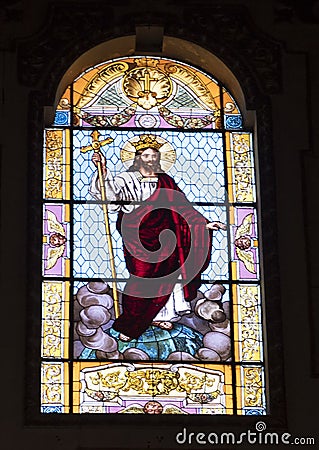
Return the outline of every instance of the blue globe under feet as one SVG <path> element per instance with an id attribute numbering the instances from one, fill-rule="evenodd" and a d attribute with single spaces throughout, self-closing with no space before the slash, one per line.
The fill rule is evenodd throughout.
<path id="1" fill-rule="evenodd" d="M 121 353 L 130 348 L 136 348 L 141 350 L 147 354 L 151 360 L 166 360 L 170 354 L 174 352 L 184 352 L 194 356 L 197 350 L 202 347 L 202 334 L 184 325 L 175 323 L 172 330 L 164 330 L 155 326 L 150 326 L 139 338 L 126 342 L 119 340 L 119 335 L 120 333 L 112 329 L 106 331 L 118 341 L 118 349 Z M 96 350 L 84 349 L 80 355 L 80 359 L 96 359 Z"/>

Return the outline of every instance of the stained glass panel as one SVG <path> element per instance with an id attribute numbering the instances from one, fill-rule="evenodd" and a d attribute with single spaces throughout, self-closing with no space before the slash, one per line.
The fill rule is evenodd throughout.
<path id="1" fill-rule="evenodd" d="M 41 412 L 46 413 L 68 413 L 70 409 L 69 406 L 69 388 L 70 390 L 69 380 L 68 363 L 56 362 L 42 362 L 41 369 Z"/>
<path id="2" fill-rule="evenodd" d="M 74 297 L 75 325 L 75 349 L 79 359 L 123 359 L 136 360 L 143 359 L 157 361 L 188 359 L 202 361 L 228 361 L 232 358 L 230 330 L 229 289 L 220 283 L 202 285 L 202 289 L 194 300 L 188 304 L 183 301 L 181 285 L 177 285 L 173 293 L 173 301 L 167 302 L 163 312 L 165 320 L 170 320 L 174 325 L 172 330 L 159 329 L 155 326 L 151 326 L 139 337 L 128 342 L 122 342 L 119 338 L 119 333 L 112 328 L 115 319 L 114 302 L 110 284 L 105 281 L 92 281 L 86 284 L 77 283 Z M 124 283 L 118 282 L 117 287 L 120 295 L 119 300 L 122 306 L 122 293 L 125 292 Z M 216 300 L 224 302 L 222 309 L 217 308 Z M 211 321 L 211 315 L 218 316 L 219 320 Z"/>
<path id="3" fill-rule="evenodd" d="M 181 414 L 243 414 L 266 414 L 259 238 L 258 232 L 259 208 L 256 192 L 253 140 L 251 131 L 243 129 L 242 113 L 232 94 L 211 76 L 186 64 L 166 58 L 136 56 L 111 60 L 87 69 L 66 90 L 59 101 L 53 126 L 44 132 L 42 272 L 43 276 L 41 404 L 42 412 L 60 413 Z M 136 230 L 143 249 L 126 237 L 127 230 Z M 132 334 L 123 333 L 123 317 L 130 322 L 125 325 Z M 153 261 L 154 254 L 162 251 L 162 257 Z M 170 251 L 171 233 L 175 240 Z"/>
<path id="4" fill-rule="evenodd" d="M 69 293 L 70 286 L 69 282 L 53 281 L 46 281 L 43 283 L 42 316 L 42 356 L 45 358 L 69 358 Z"/>
<path id="5" fill-rule="evenodd" d="M 265 388 L 264 371 L 263 367 L 255 366 L 244 366 L 237 367 L 237 384 L 238 414 L 245 415 L 266 415 L 265 400 Z"/>
<path id="6" fill-rule="evenodd" d="M 161 163 L 169 175 L 173 177 L 190 202 L 225 202 L 226 198 L 225 180 L 223 175 L 224 169 L 224 157 L 222 137 L 221 133 L 193 133 L 189 132 L 179 133 L 167 131 L 155 132 L 151 134 L 159 137 L 162 143 L 161 154 Z M 102 150 L 107 160 L 107 166 L 113 175 L 117 175 L 130 167 L 133 162 L 135 149 L 132 144 L 145 132 L 135 131 L 126 131 L 100 130 L 99 140 L 103 145 Z M 92 200 L 89 187 L 94 173 L 96 169 L 91 160 L 93 152 L 92 143 L 92 130 L 75 130 L 73 137 L 74 155 L 73 165 L 74 169 L 74 200 Z"/>
<path id="7" fill-rule="evenodd" d="M 70 87 L 68 87 L 59 102 L 57 108 L 54 120 L 54 125 L 59 126 L 69 126 L 70 124 L 70 119 L 71 115 L 70 111 L 71 107 L 71 91 Z"/>
<path id="8" fill-rule="evenodd" d="M 44 133 L 44 184 L 43 188 L 44 192 L 44 198 L 57 200 L 66 199 L 70 199 L 70 135 L 69 130 L 55 129 L 46 129 Z"/>
<path id="9" fill-rule="evenodd" d="M 230 130 L 241 129 L 243 124 L 242 121 L 242 117 L 238 106 L 233 98 L 229 92 L 223 87 L 223 95 L 224 117 L 224 124 L 225 128 Z"/>
<path id="10" fill-rule="evenodd" d="M 255 208 L 247 207 L 230 207 L 230 222 L 232 226 L 232 253 L 231 257 L 232 263 L 232 276 L 234 280 L 255 280 L 259 279 L 259 257 L 257 221 L 257 213 Z"/>
<path id="11" fill-rule="evenodd" d="M 169 128 L 199 129 L 204 128 L 214 129 L 221 128 L 220 109 L 220 87 L 217 81 L 208 75 L 185 64 L 171 60 L 153 57 L 136 57 L 117 60 L 113 60 L 106 64 L 104 63 L 85 72 L 74 82 L 73 89 L 74 108 L 73 109 L 75 125 L 82 126 L 120 127 Z M 65 103 L 69 93 L 65 93 L 62 97 Z M 59 109 L 56 118 L 62 116 Z M 227 98 L 229 105 L 232 101 Z"/>
<path id="12" fill-rule="evenodd" d="M 74 259 L 73 266 L 74 276 L 80 278 L 104 278 L 108 279 L 112 278 L 110 262 L 110 254 L 108 249 L 102 208 L 98 205 L 88 203 L 86 204 L 74 205 L 73 215 L 74 217 L 74 244 L 73 251 Z M 212 281 L 220 279 L 226 280 L 229 276 L 229 260 L 227 242 L 227 237 L 225 233 L 214 233 L 212 240 L 212 246 L 211 259 L 207 268 L 203 273 L 203 279 L 206 281 Z M 117 214 L 110 214 L 109 216 L 117 278 L 121 280 L 128 277 L 122 245 L 122 239 L 116 227 Z M 226 208 L 217 206 L 196 206 L 196 209 L 207 218 L 212 221 L 216 220 L 226 223 Z"/>
<path id="13" fill-rule="evenodd" d="M 226 141 L 226 147 L 227 163 L 229 178 L 229 200 L 232 202 L 251 203 L 256 201 L 256 193 L 255 182 L 254 165 L 252 141 L 252 133 L 244 132 L 225 133 Z"/>
<path id="14" fill-rule="evenodd" d="M 234 320 L 235 350 L 236 360 L 249 361 L 262 361 L 263 358 L 261 314 L 260 290 L 258 285 L 248 285 L 234 285 L 233 290 Z"/>
<path id="15" fill-rule="evenodd" d="M 231 375 L 231 370 L 227 366 L 176 364 L 123 363 L 86 363 L 74 363 L 74 404 L 75 412 L 86 413 L 157 414 L 233 414 Z"/>
<path id="16" fill-rule="evenodd" d="M 58 204 L 49 203 L 44 205 L 43 220 L 43 274 L 50 276 L 70 276 L 70 258 L 69 237 L 70 215 L 70 205 Z"/>

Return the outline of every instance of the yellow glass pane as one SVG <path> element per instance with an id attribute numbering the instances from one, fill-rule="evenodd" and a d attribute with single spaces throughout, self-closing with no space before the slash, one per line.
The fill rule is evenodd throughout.
<path id="1" fill-rule="evenodd" d="M 244 405 L 248 407 L 259 407 L 263 406 L 263 393 L 262 372 L 262 368 L 258 367 L 243 367 L 244 397 Z"/>
<path id="2" fill-rule="evenodd" d="M 236 279 L 237 277 L 237 262 L 235 261 L 231 261 L 231 272 L 233 279 Z"/>
<path id="3" fill-rule="evenodd" d="M 240 202 L 254 202 L 256 198 L 255 191 L 253 152 L 252 151 L 252 137 L 251 133 L 237 132 L 227 133 L 226 134 L 226 158 L 229 177 L 229 183 L 232 187 L 229 190 L 234 192 L 231 193 L 232 197 L 229 201 Z"/>
<path id="4" fill-rule="evenodd" d="M 232 288 L 233 304 L 233 327 L 234 345 L 235 361 L 239 361 L 240 359 L 240 345 L 238 341 L 239 341 L 239 323 L 238 325 L 239 318 L 238 303 L 237 286 L 233 284 Z"/>
<path id="5" fill-rule="evenodd" d="M 69 354 L 68 348 L 69 342 L 69 282 L 55 281 L 45 281 L 43 284 L 42 317 L 42 356 L 46 358 L 67 358 Z"/>
<path id="6" fill-rule="evenodd" d="M 237 398 L 237 414 L 249 414 L 253 411 L 253 415 L 257 413 L 262 415 L 266 413 L 265 402 L 265 390 L 263 372 L 263 368 L 256 366 L 245 366 L 236 368 Z"/>
<path id="7" fill-rule="evenodd" d="M 99 67 L 100 68 L 95 67 L 86 72 L 74 82 L 73 87 L 73 101 L 74 105 L 77 105 L 84 89 L 90 82 L 98 72 L 99 70 L 103 70 L 103 68 L 106 64 L 103 65 Z"/>
<path id="8" fill-rule="evenodd" d="M 242 372 L 242 367 L 240 366 L 236 366 L 236 392 L 237 410 L 237 414 L 243 414 L 243 391 Z"/>
<path id="9" fill-rule="evenodd" d="M 223 90 L 223 101 L 225 113 L 238 114 L 240 114 L 240 112 L 236 103 L 230 94 L 224 89 Z"/>
<path id="10" fill-rule="evenodd" d="M 262 361 L 261 334 L 260 298 L 259 286 L 255 285 L 237 285 L 237 292 L 238 304 L 234 304 L 234 328 L 239 332 L 235 336 L 235 341 L 238 340 L 239 346 L 239 352 L 236 356 L 236 360 L 249 361 Z"/>
<path id="11" fill-rule="evenodd" d="M 58 413 L 69 413 L 69 378 L 68 363 L 56 362 L 43 362 L 41 365 L 41 408 L 42 412 L 47 413 L 57 412 Z"/>
<path id="12" fill-rule="evenodd" d="M 70 109 L 71 97 L 70 92 L 70 88 L 68 87 L 65 91 L 61 97 L 59 102 L 57 106 L 57 110 L 68 110 Z"/>
<path id="13" fill-rule="evenodd" d="M 57 200 L 70 198 L 70 147 L 69 130 L 50 129 L 46 129 L 44 139 L 44 197 L 47 199 L 53 199 Z"/>

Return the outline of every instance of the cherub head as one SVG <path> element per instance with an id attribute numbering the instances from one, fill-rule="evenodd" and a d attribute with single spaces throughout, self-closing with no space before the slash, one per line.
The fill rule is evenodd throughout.
<path id="1" fill-rule="evenodd" d="M 249 236 L 242 236 L 238 238 L 234 241 L 235 246 L 239 248 L 241 250 L 248 250 L 251 246 L 251 240 Z"/>
<path id="2" fill-rule="evenodd" d="M 156 401 L 148 401 L 144 406 L 143 410 L 145 414 L 162 414 L 163 410 L 163 406 L 158 402 Z"/>
<path id="3" fill-rule="evenodd" d="M 66 240 L 67 240 L 66 237 L 59 233 L 55 232 L 56 233 L 52 233 L 49 238 L 49 242 L 52 247 L 60 247 L 65 244 Z"/>

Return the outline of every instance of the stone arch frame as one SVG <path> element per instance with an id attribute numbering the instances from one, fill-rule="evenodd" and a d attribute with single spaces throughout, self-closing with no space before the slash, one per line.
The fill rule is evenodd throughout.
<path id="1" fill-rule="evenodd" d="M 61 424 L 82 423 L 82 417 L 40 417 L 38 401 L 39 384 L 37 380 L 38 368 L 38 337 L 40 333 L 40 274 L 40 251 L 36 238 L 41 226 L 42 215 L 37 206 L 41 200 L 41 180 L 42 134 L 44 117 L 51 117 L 59 87 L 68 68 L 76 69 L 73 62 L 91 49 L 113 40 L 114 56 L 121 56 L 115 40 L 123 39 L 131 44 L 125 54 L 134 54 L 132 39 L 139 24 L 164 26 L 163 52 L 156 54 L 171 57 L 179 57 L 167 51 L 168 46 L 175 47 L 178 39 L 186 45 L 178 50 L 185 55 L 180 59 L 209 71 L 209 67 L 205 67 L 205 51 L 225 63 L 225 70 L 219 77 L 235 96 L 246 112 L 245 116 L 248 124 L 254 127 L 254 121 L 258 122 L 257 134 L 260 195 L 262 207 L 261 218 L 263 243 L 264 289 L 267 299 L 266 322 L 271 325 L 267 346 L 269 358 L 268 367 L 269 378 L 268 383 L 272 425 L 281 428 L 285 426 L 285 405 L 283 381 L 281 323 L 276 227 L 275 188 L 273 178 L 274 165 L 272 156 L 271 107 L 270 95 L 280 92 L 281 88 L 280 56 L 281 44 L 274 42 L 254 27 L 245 8 L 226 5 L 212 8 L 207 6 L 200 10 L 193 11 L 191 6 L 186 5 L 181 12 L 172 10 L 166 13 L 136 11 L 135 15 L 116 12 L 116 6 L 109 6 L 102 2 L 90 2 L 90 9 L 84 2 L 75 9 L 72 3 L 52 4 L 48 12 L 48 17 L 44 29 L 34 37 L 20 42 L 18 46 L 19 62 L 18 70 L 20 82 L 30 88 L 29 115 L 29 234 L 30 271 L 28 285 L 28 331 L 26 339 L 27 351 L 27 375 L 32 382 L 26 394 L 26 423 L 50 424 Z M 238 419 L 235 415 L 216 419 L 216 424 L 236 424 Z M 245 416 L 240 418 L 246 429 L 256 421 L 251 417 Z M 187 418 L 169 418 L 170 423 L 188 423 Z M 105 422 L 97 417 L 86 417 L 84 421 L 92 423 Z M 192 419 L 192 424 L 203 424 L 205 420 L 203 416 Z M 122 423 L 132 423 L 132 418 L 122 418 Z M 75 25 L 85 18 L 83 29 Z M 113 417 L 108 419 L 109 423 L 120 419 Z M 148 423 L 150 418 L 143 417 L 144 423 Z M 203 54 L 198 56 L 198 49 L 203 49 Z M 102 18 L 108 16 L 108 25 Z M 160 417 L 163 424 L 168 418 Z M 194 51 L 187 54 L 186 47 Z"/>

